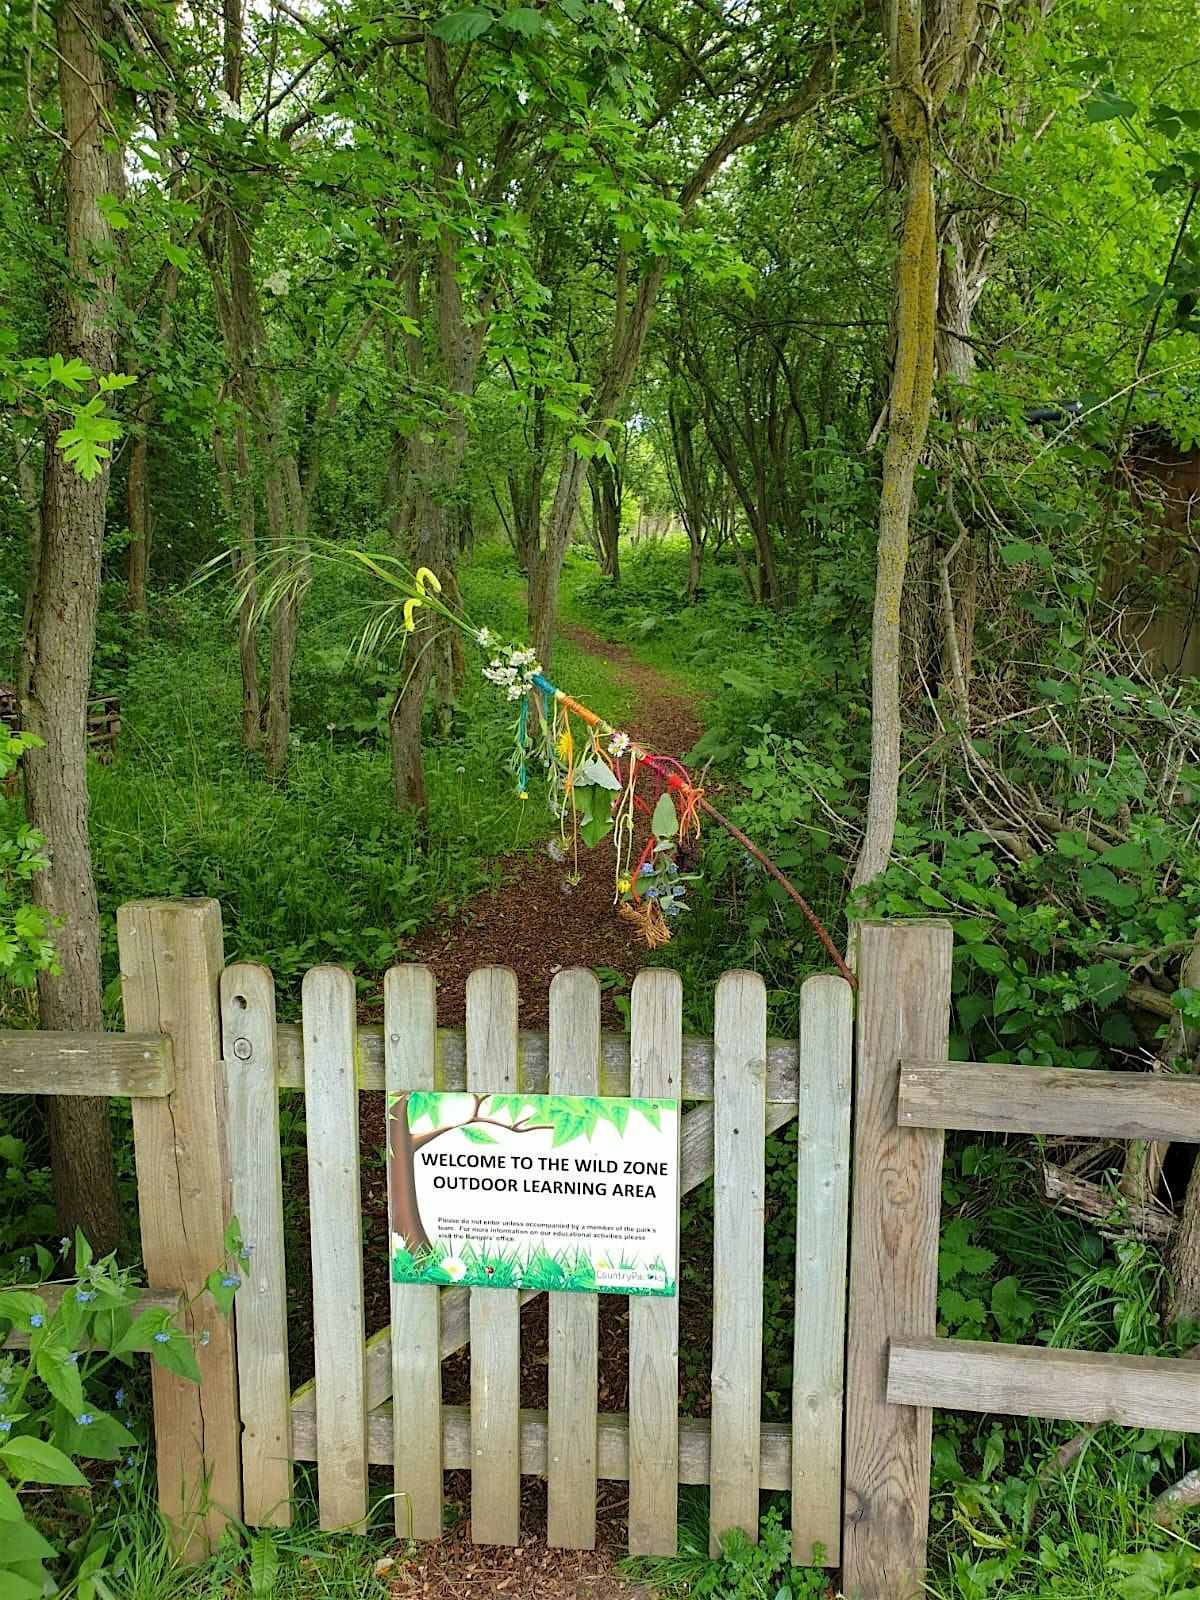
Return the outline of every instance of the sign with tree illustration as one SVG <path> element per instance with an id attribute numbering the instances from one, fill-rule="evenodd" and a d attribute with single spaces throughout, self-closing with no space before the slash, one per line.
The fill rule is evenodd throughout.
<path id="1" fill-rule="evenodd" d="M 544 1095 L 412 1092 L 394 1097 L 389 1107 L 389 1139 L 392 1278 L 397 1282 L 673 1296 L 677 1285 L 679 1114 L 677 1101 Z"/>

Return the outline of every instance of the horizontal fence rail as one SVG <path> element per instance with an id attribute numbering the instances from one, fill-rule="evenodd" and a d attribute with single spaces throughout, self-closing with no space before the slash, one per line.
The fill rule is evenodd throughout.
<path id="1" fill-rule="evenodd" d="M 1164 1073 L 1148 1074 L 1081 1069 L 1053 1069 L 1008 1064 L 904 1061 L 900 1063 L 899 1118 L 902 1125 L 917 1128 L 1036 1134 L 1051 1136 L 1200 1142 L 1200 1079 Z"/>
<path id="2" fill-rule="evenodd" d="M 1120 1355 L 1109 1353 L 940 1339 L 893 1342 L 888 1367 L 888 1399 L 894 1403 L 1094 1423 L 1111 1422 L 1141 1428 L 1200 1433 L 1200 1378 L 1194 1360 Z"/>
<path id="3" fill-rule="evenodd" d="M 49 1030 L 0 1030 L 0 1093 L 24 1093 L 54 1095 L 88 1095 L 112 1097 L 164 1097 L 175 1087 L 173 1055 L 170 1038 L 156 1034 L 116 1033 L 79 1033 Z"/>
<path id="4" fill-rule="evenodd" d="M 712 1101 L 714 1097 L 714 1040 L 684 1035 L 681 1042 L 682 1083 L 680 1098 L 685 1101 Z M 799 1048 L 796 1042 L 772 1038 L 766 1040 L 766 1099 L 769 1104 L 796 1106 Z M 433 1060 L 435 1084 L 439 1090 L 458 1091 L 467 1089 L 466 1036 L 464 1029 L 436 1029 Z M 606 1096 L 630 1095 L 630 1035 L 605 1031 L 600 1034 L 598 1094 Z M 517 1046 L 522 1088 L 529 1093 L 549 1092 L 549 1035 L 546 1031 L 518 1031 Z M 360 1025 L 357 1036 L 358 1089 L 377 1092 L 385 1088 L 385 1029 L 377 1025 Z M 280 1022 L 278 1026 L 278 1079 L 280 1088 L 300 1089 L 304 1088 L 303 1045 L 300 1025 Z"/>

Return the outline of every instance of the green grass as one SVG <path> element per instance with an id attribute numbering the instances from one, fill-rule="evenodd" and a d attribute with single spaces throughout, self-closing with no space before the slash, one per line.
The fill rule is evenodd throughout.
<path id="1" fill-rule="evenodd" d="M 73 1579 L 63 1583 L 61 1600 L 237 1600 L 378 1600 L 387 1593 L 386 1573 L 377 1574 L 376 1565 L 384 1555 L 403 1562 L 407 1547 L 394 1536 L 393 1496 L 376 1485 L 366 1535 L 328 1534 L 316 1526 L 315 1491 L 310 1469 L 299 1469 L 295 1525 L 288 1529 L 249 1529 L 231 1523 L 213 1556 L 194 1566 L 177 1563 L 156 1508 L 153 1468 L 147 1466 L 129 1475 L 119 1495 L 98 1505 L 92 1526 L 73 1553 L 77 1567 L 89 1551 L 97 1567 L 92 1588 Z"/>

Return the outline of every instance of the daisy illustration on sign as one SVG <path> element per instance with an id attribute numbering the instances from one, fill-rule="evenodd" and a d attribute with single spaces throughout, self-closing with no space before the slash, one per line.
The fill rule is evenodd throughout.
<path id="1" fill-rule="evenodd" d="M 395 1282 L 674 1295 L 677 1275 L 679 1119 L 677 1102 L 653 1099 L 412 1091 L 395 1097 L 389 1107 L 389 1176 L 392 1276 Z"/>

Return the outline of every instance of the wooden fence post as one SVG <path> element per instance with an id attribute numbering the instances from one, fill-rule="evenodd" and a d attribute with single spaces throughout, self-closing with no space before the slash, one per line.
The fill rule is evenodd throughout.
<path id="1" fill-rule="evenodd" d="M 520 1541 L 520 1327 L 519 1292 L 515 1289 L 486 1289 L 470 1293 L 471 1536 L 475 1543 L 516 1546 Z M 515 1093 L 519 1089 L 518 986 L 514 971 L 498 966 L 473 970 L 466 984 L 467 1089 L 480 1094 Z"/>
<path id="2" fill-rule="evenodd" d="M 930 1408 L 889 1405 L 886 1395 L 889 1340 L 932 1334 L 935 1323 L 943 1133 L 898 1126 L 897 1115 L 900 1058 L 943 1059 L 948 1049 L 952 932 L 945 922 L 889 924 L 866 922 L 858 925 L 858 1000 L 846 1405 L 846 1464 L 842 1584 L 852 1600 L 912 1600 L 924 1592 L 932 1420 Z"/>
<path id="3" fill-rule="evenodd" d="M 395 1529 L 400 1538 L 438 1539 L 443 1531 L 443 1483 L 440 1289 L 435 1285 L 390 1283 Z M 428 967 L 409 964 L 387 970 L 384 987 L 384 1036 L 387 1119 L 394 1097 L 411 1091 L 433 1090 L 436 1085 L 437 1023 L 436 982 Z M 389 1217 L 394 1216 L 396 1204 L 391 1127 L 387 1122 Z M 406 1105 L 396 1114 L 407 1117 Z"/>
<path id="4" fill-rule="evenodd" d="M 154 1363 L 152 1377 L 159 1499 L 176 1549 L 185 1561 L 196 1561 L 211 1552 L 228 1520 L 241 1518 L 240 1439 L 235 1341 L 232 1320 L 220 1315 L 203 1289 L 208 1274 L 224 1262 L 224 1235 L 230 1216 L 230 1172 L 223 1076 L 221 1072 L 218 985 L 223 962 L 220 907 L 213 899 L 129 902 L 118 911 L 118 936 L 126 1026 L 131 1031 L 168 1034 L 172 1040 L 176 1088 L 164 1099 L 133 1099 L 132 1111 L 143 1256 L 149 1287 L 179 1290 L 192 1305 L 182 1313 L 184 1324 L 196 1336 L 200 1386 Z"/>

